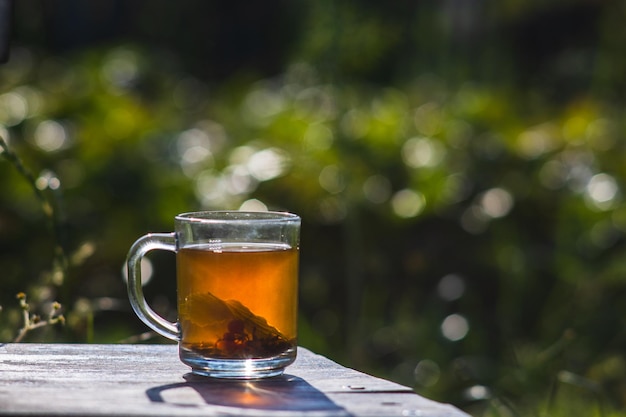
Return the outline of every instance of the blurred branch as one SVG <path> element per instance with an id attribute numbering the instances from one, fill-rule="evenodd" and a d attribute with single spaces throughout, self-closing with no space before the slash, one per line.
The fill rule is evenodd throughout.
<path id="1" fill-rule="evenodd" d="M 54 204 L 52 204 L 42 190 L 37 187 L 36 180 L 33 174 L 24 164 L 19 157 L 8 145 L 4 139 L 0 135 L 0 147 L 2 150 L 0 154 L 11 163 L 17 171 L 28 183 L 31 187 L 36 197 L 40 203 L 43 211 L 46 217 L 52 232 L 55 236 L 57 244 L 55 246 L 53 272 L 53 282 L 58 283 L 62 283 L 67 271 L 67 259 L 65 250 L 60 240 L 60 227 L 57 213 Z M 61 273 L 60 280 L 54 277 Z"/>
<path id="2" fill-rule="evenodd" d="M 30 185 L 41 204 L 44 212 L 50 219 L 54 219 L 54 212 L 53 208 L 41 190 L 36 185 L 36 181 L 33 175 L 27 167 L 23 163 L 19 157 L 8 145 L 4 139 L 0 135 L 0 146 L 3 150 L 2 154 L 27 181 Z"/>
<path id="3" fill-rule="evenodd" d="M 23 320 L 23 325 L 13 343 L 17 343 L 21 342 L 28 332 L 48 325 L 61 324 L 65 324 L 65 317 L 59 313 L 61 306 L 57 301 L 53 302 L 47 317 L 44 321 L 39 315 L 30 315 L 30 306 L 26 300 L 26 293 L 18 293 L 17 297 L 20 302 L 20 306 L 22 310 Z"/>

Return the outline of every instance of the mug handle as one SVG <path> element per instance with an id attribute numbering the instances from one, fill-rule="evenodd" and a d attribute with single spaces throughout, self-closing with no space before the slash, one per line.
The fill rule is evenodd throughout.
<path id="1" fill-rule="evenodd" d="M 134 311 L 143 322 L 159 334 L 167 338 L 174 340 L 180 340 L 180 332 L 176 323 L 173 323 L 165 319 L 152 310 L 146 301 L 142 290 L 141 267 L 141 260 L 147 253 L 153 250 L 164 250 L 176 252 L 176 233 L 152 233 L 140 237 L 130 248 L 126 262 L 128 280 L 127 281 L 129 299 Z"/>

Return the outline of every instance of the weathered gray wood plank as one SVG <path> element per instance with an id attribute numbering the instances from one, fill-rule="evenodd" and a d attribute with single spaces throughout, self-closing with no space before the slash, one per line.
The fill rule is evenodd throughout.
<path id="1" fill-rule="evenodd" d="M 17 416 L 218 416 L 230 415 L 251 416 L 377 416 L 467 417 L 454 407 L 428 400 L 415 394 L 410 388 L 343 367 L 332 361 L 303 348 L 299 348 L 297 361 L 280 377 L 253 382 L 227 381 L 198 377 L 189 373 L 189 368 L 178 361 L 176 345 L 78 345 L 56 344 L 9 344 L 0 346 L 0 415 Z"/>

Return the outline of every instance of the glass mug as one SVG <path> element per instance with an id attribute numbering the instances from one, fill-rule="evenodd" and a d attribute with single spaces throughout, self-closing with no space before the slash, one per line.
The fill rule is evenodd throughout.
<path id="1" fill-rule="evenodd" d="M 179 355 L 182 362 L 191 367 L 194 374 L 221 378 L 254 379 L 279 375 L 295 360 L 297 348 L 297 307 L 300 217 L 292 213 L 274 212 L 208 211 L 179 214 L 175 218 L 175 233 L 149 233 L 137 240 L 130 249 L 126 263 L 128 270 L 128 291 L 131 304 L 138 317 L 157 333 L 179 342 Z M 141 277 L 141 260 L 150 250 L 165 250 L 176 252 L 178 323 L 172 323 L 155 313 L 147 303 L 143 295 Z"/>

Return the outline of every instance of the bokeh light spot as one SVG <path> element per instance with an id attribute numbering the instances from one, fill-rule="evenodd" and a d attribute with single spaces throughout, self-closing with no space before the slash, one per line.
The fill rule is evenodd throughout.
<path id="1" fill-rule="evenodd" d="M 347 214 L 347 210 L 344 202 L 340 200 L 334 196 L 329 196 L 319 201 L 319 210 L 320 220 L 324 223 L 329 224 L 333 224 L 341 222 L 345 218 Z"/>
<path id="2" fill-rule="evenodd" d="M 430 136 L 435 135 L 441 129 L 443 117 L 442 110 L 438 104 L 434 103 L 426 103 L 415 110 L 414 117 L 415 125 L 418 131 L 425 135 Z"/>
<path id="3" fill-rule="evenodd" d="M 28 102 L 24 96 L 16 92 L 10 92 L 0 95 L 0 122 L 6 126 L 13 126 L 22 122 L 28 115 Z"/>
<path id="4" fill-rule="evenodd" d="M 202 130 L 197 128 L 193 128 L 185 131 L 180 134 L 176 142 L 177 151 L 180 157 L 180 163 L 184 173 L 189 177 L 194 177 L 200 169 L 206 169 L 206 167 L 212 165 L 213 161 L 211 149 L 211 143 L 208 134 Z"/>
<path id="5" fill-rule="evenodd" d="M 61 184 L 59 178 L 53 172 L 48 170 L 44 170 L 35 181 L 35 185 L 39 190 L 43 190 L 47 189 L 56 190 L 60 188 Z"/>
<path id="6" fill-rule="evenodd" d="M 243 108 L 243 116 L 251 125 L 263 126 L 270 122 L 272 118 L 283 110 L 285 106 L 285 101 L 283 95 L 279 92 L 264 88 L 260 88 L 250 92 L 245 98 Z"/>
<path id="7" fill-rule="evenodd" d="M 437 363 L 432 360 L 428 359 L 424 359 L 419 362 L 415 368 L 414 373 L 414 377 L 416 382 L 420 385 L 424 387 L 430 387 L 435 385 L 439 380 L 441 373 L 440 367 Z"/>
<path id="8" fill-rule="evenodd" d="M 613 148 L 615 145 L 616 128 L 612 122 L 603 118 L 599 118 L 590 123 L 587 129 L 587 136 L 590 143 L 594 148 L 600 151 L 607 151 Z"/>
<path id="9" fill-rule="evenodd" d="M 311 150 L 320 150 L 318 151 L 328 150 L 331 146 L 334 140 L 334 136 L 332 130 L 326 126 L 319 124 L 311 124 L 307 129 L 304 135 L 303 140 L 305 148 Z"/>
<path id="10" fill-rule="evenodd" d="M 370 118 L 365 112 L 357 109 L 353 109 L 349 111 L 342 117 L 340 125 L 342 131 L 348 138 L 357 139 L 364 137 L 369 130 Z"/>
<path id="11" fill-rule="evenodd" d="M 102 76 L 106 82 L 116 89 L 125 89 L 131 87 L 137 80 L 139 73 L 139 68 L 138 57 L 133 51 L 123 48 L 115 50 L 108 55 L 102 67 Z"/>
<path id="12" fill-rule="evenodd" d="M 237 195 L 249 193 L 257 187 L 258 181 L 250 175 L 250 173 L 247 168 L 241 165 L 229 165 L 224 171 L 222 175 L 222 183 L 226 192 L 231 195 Z"/>
<path id="13" fill-rule="evenodd" d="M 424 210 L 426 203 L 426 199 L 421 193 L 408 189 L 403 189 L 394 194 L 391 200 L 392 209 L 397 216 L 404 218 L 409 218 L 417 216 Z"/>
<path id="14" fill-rule="evenodd" d="M 472 401 L 489 399 L 491 396 L 490 390 L 486 387 L 482 385 L 474 385 L 464 390 L 464 397 Z"/>
<path id="15" fill-rule="evenodd" d="M 522 156 L 528 159 L 534 159 L 554 149 L 557 145 L 555 127 L 550 125 L 543 125 L 538 127 L 529 129 L 521 133 L 518 138 L 518 150 Z"/>
<path id="16" fill-rule="evenodd" d="M 445 147 L 439 142 L 426 137 L 415 137 L 407 140 L 403 146 L 401 151 L 403 160 L 407 166 L 414 168 L 434 167 L 442 161 L 446 153 Z"/>
<path id="17" fill-rule="evenodd" d="M 27 112 L 26 117 L 31 117 L 36 115 L 40 113 L 44 105 L 44 101 L 41 93 L 33 86 L 24 85 L 16 88 L 14 91 L 25 99 L 27 104 Z"/>
<path id="18" fill-rule="evenodd" d="M 246 165 L 252 156 L 257 150 L 254 146 L 244 145 L 243 146 L 239 146 L 235 148 L 230 152 L 229 159 L 229 163 L 233 165 Z"/>
<path id="19" fill-rule="evenodd" d="M 605 173 L 601 173 L 593 176 L 590 180 L 586 188 L 586 195 L 590 203 L 597 208 L 601 210 L 606 210 L 612 207 L 614 201 L 619 191 L 617 183 L 613 177 Z"/>
<path id="20" fill-rule="evenodd" d="M 459 314 L 451 314 L 444 319 L 441 325 L 441 332 L 445 338 L 451 341 L 459 341 L 466 337 L 466 336 L 469 331 L 469 324 L 466 318 Z"/>
<path id="21" fill-rule="evenodd" d="M 467 198 L 471 190 L 472 185 L 470 180 L 462 173 L 456 173 L 446 177 L 445 181 L 442 188 L 442 193 L 441 195 L 444 201 L 450 204 L 459 202 Z"/>
<path id="22" fill-rule="evenodd" d="M 208 170 L 198 174 L 195 183 L 195 193 L 197 198 L 204 207 L 212 207 L 219 206 L 226 201 L 226 193 L 224 183 L 219 176 L 216 176 L 212 171 Z"/>
<path id="23" fill-rule="evenodd" d="M 448 274 L 441 279 L 437 287 L 437 291 L 440 297 L 444 300 L 449 301 L 453 301 L 458 299 L 464 294 L 465 290 L 465 283 L 462 277 L 458 275 L 454 274 Z"/>
<path id="24" fill-rule="evenodd" d="M 141 278 L 141 282 L 142 286 L 147 285 L 151 280 L 154 274 L 154 268 L 152 263 L 148 257 L 143 257 L 140 262 Z M 125 282 L 129 281 L 128 280 L 128 271 L 125 265 L 122 269 L 122 275 Z"/>
<path id="25" fill-rule="evenodd" d="M 564 138 L 572 143 L 582 143 L 582 142 L 586 136 L 587 131 L 589 122 L 586 118 L 578 116 L 573 116 L 565 121 L 563 125 L 562 131 Z"/>
<path id="26" fill-rule="evenodd" d="M 615 228 L 614 223 L 609 220 L 604 220 L 595 224 L 589 231 L 589 237 L 592 244 L 598 248 L 602 249 L 606 249 L 614 245 L 618 241 L 622 234 Z"/>
<path id="27" fill-rule="evenodd" d="M 290 163 L 290 159 L 288 154 L 282 150 L 277 148 L 269 148 L 254 153 L 247 162 L 247 167 L 251 175 L 259 181 L 267 181 L 283 175 L 288 168 Z"/>
<path id="28" fill-rule="evenodd" d="M 492 218 L 500 218 L 506 216 L 512 208 L 514 204 L 513 198 L 510 192 L 501 188 L 493 188 L 483 193 L 480 199 L 480 207 L 486 215 Z"/>
<path id="29" fill-rule="evenodd" d="M 373 175 L 366 179 L 363 185 L 363 192 L 367 200 L 375 204 L 379 204 L 384 202 L 388 200 L 391 194 L 391 183 L 387 177 L 380 175 Z"/>
<path id="30" fill-rule="evenodd" d="M 34 132 L 34 141 L 37 146 L 44 151 L 49 152 L 57 151 L 65 147 L 68 141 L 68 135 L 64 126 L 59 122 L 52 120 L 47 120 L 38 124 Z"/>
<path id="31" fill-rule="evenodd" d="M 480 207 L 475 204 L 473 204 L 465 210 L 461 216 L 460 221 L 462 228 L 469 233 L 474 234 L 479 234 L 485 231 L 488 225 L 489 218 Z"/>
<path id="32" fill-rule="evenodd" d="M 315 86 L 306 88 L 298 92 L 295 98 L 294 107 L 295 112 L 300 118 L 318 121 L 326 120 L 334 116 L 337 110 L 335 103 L 335 99 L 333 89 L 328 87 L 321 87 Z"/>
<path id="33" fill-rule="evenodd" d="M 555 190 L 563 187 L 566 183 L 568 175 L 567 166 L 558 160 L 550 160 L 542 166 L 539 172 L 539 179 L 542 185 L 548 189 Z"/>
<path id="34" fill-rule="evenodd" d="M 345 182 L 341 173 L 340 169 L 335 165 L 328 165 L 322 169 L 319 175 L 318 180 L 321 187 L 328 192 L 332 194 L 337 194 L 345 189 Z"/>
<path id="35" fill-rule="evenodd" d="M 263 212 L 268 211 L 268 208 L 266 204 L 265 204 L 261 201 L 257 199 L 250 199 L 243 202 L 239 208 L 239 210 L 244 211 Z"/>

